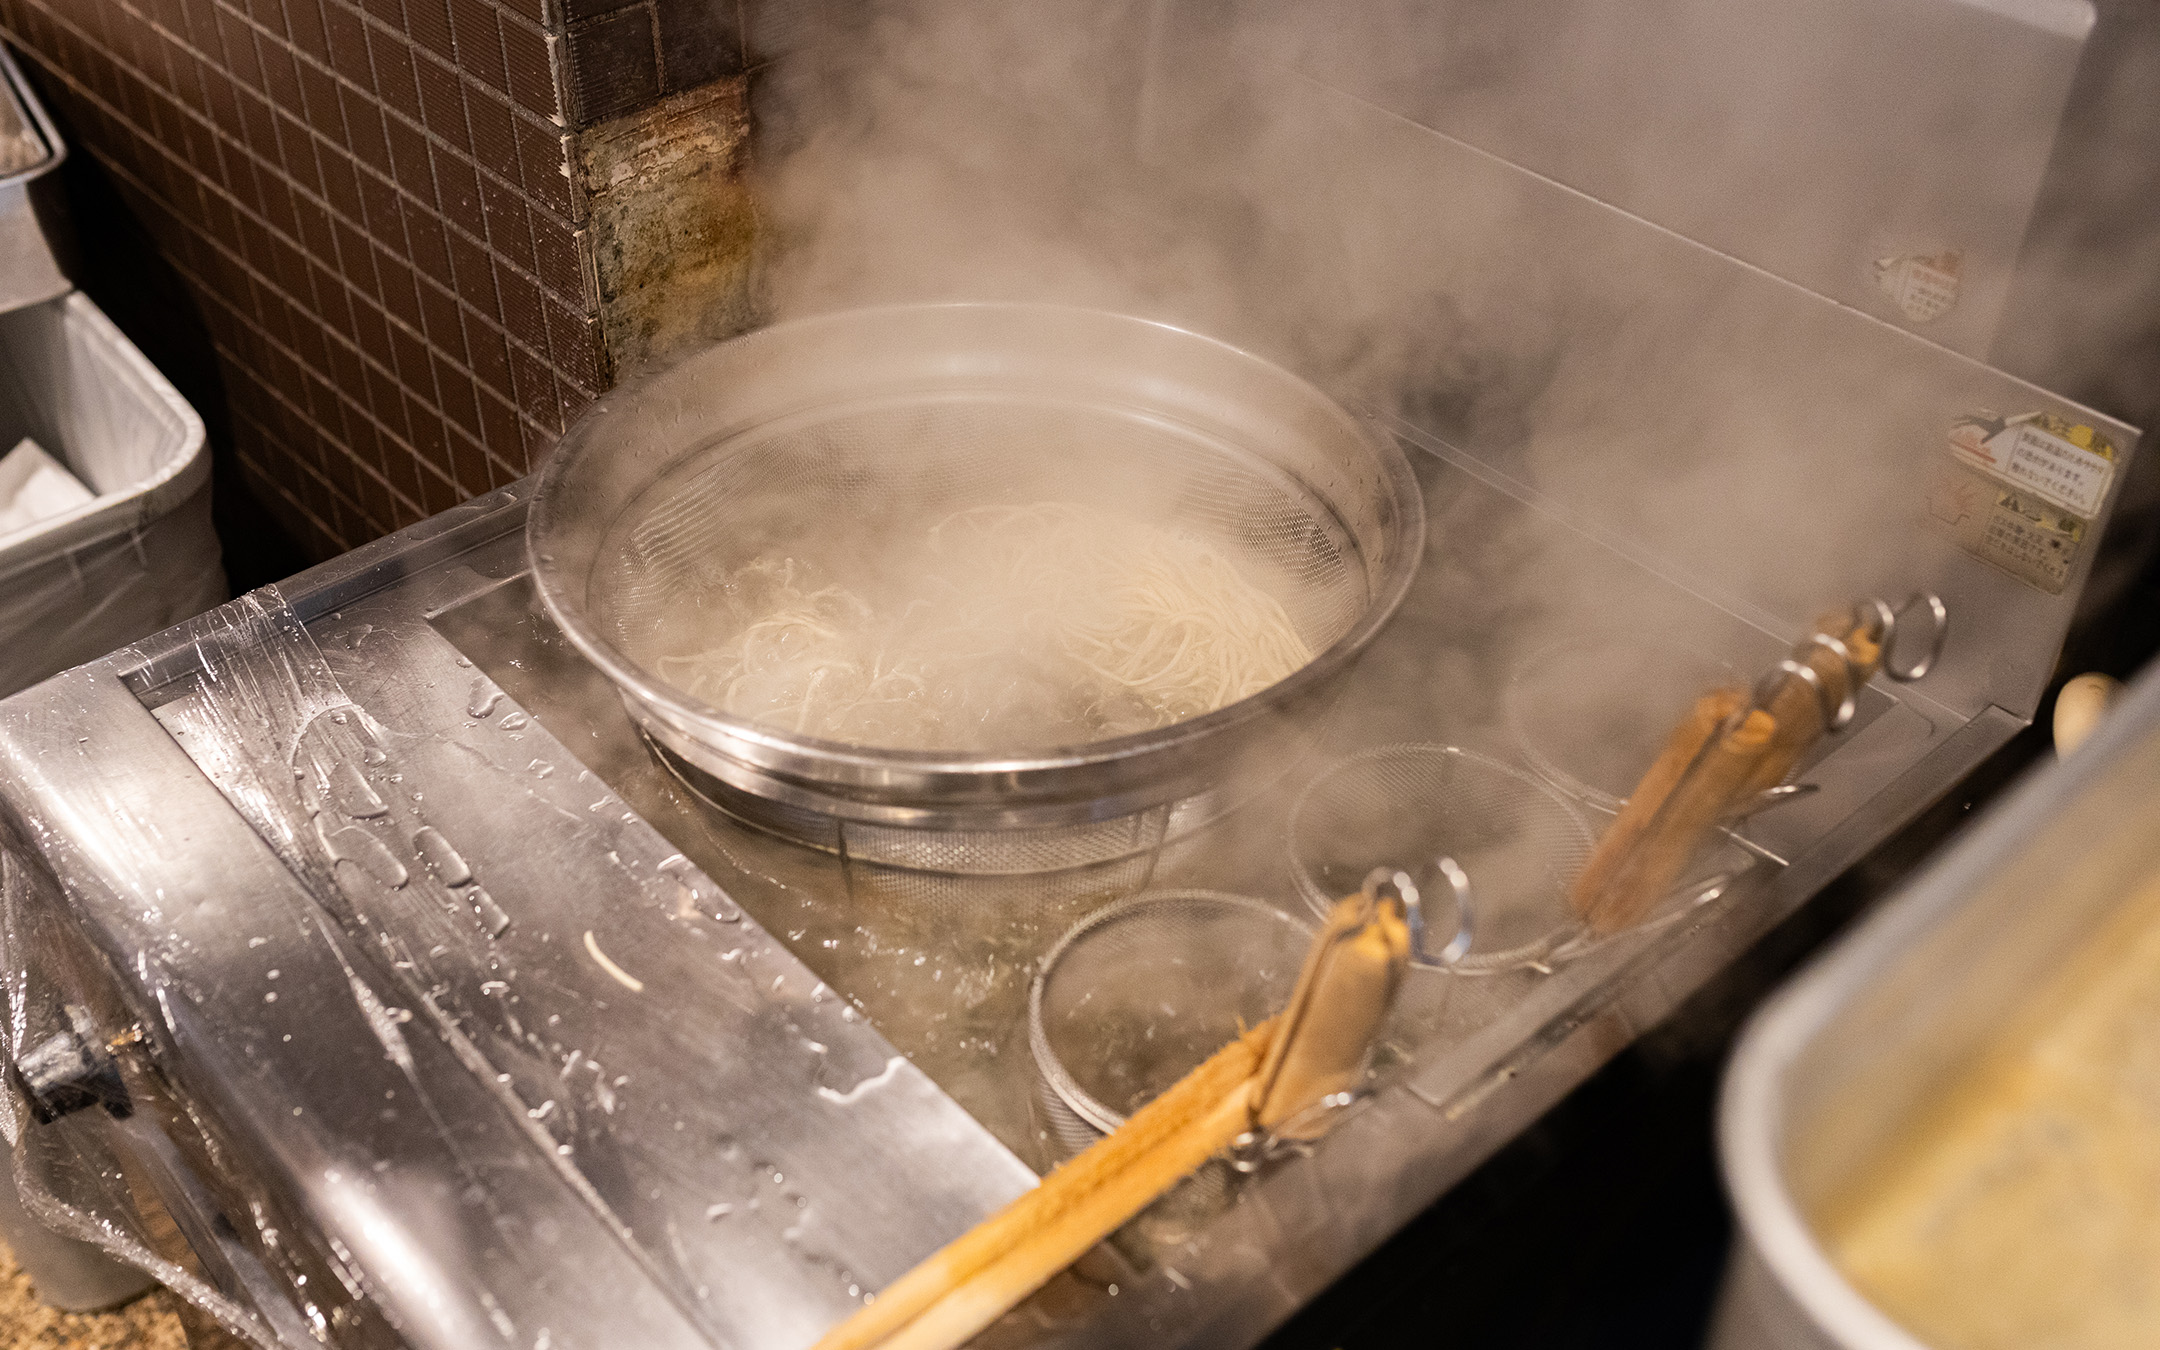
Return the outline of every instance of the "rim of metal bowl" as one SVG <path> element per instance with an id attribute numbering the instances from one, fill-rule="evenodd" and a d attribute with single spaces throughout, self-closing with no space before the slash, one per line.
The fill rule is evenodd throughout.
<path id="1" fill-rule="evenodd" d="M 1028 991 L 1028 1043 L 1039 1074 L 1068 1108 L 1090 1126 L 1107 1135 L 1123 1124 L 1127 1118 L 1099 1101 L 1080 1085 L 1050 1045 L 1043 1019 L 1044 990 L 1052 971 L 1071 947 L 1102 927 L 1131 917 L 1135 911 L 1167 904 L 1199 902 L 1254 914 L 1259 920 L 1280 922 L 1310 938 L 1316 930 L 1312 924 L 1265 901 L 1246 895 L 1200 888 L 1180 888 L 1144 892 L 1116 902 L 1089 915 L 1064 933 L 1041 959 Z"/>
<path id="2" fill-rule="evenodd" d="M 593 404 L 565 436 L 540 472 L 527 517 L 526 553 L 541 603 L 572 645 L 618 687 L 690 726 L 707 725 L 730 739 L 775 752 L 791 761 L 786 775 L 804 781 L 826 781 L 805 770 L 815 766 L 839 770 L 838 782 L 860 786 L 896 769 L 931 780 L 1040 774 L 1114 763 L 1208 739 L 1312 691 L 1335 676 L 1366 647 L 1401 605 L 1422 560 L 1426 527 L 1422 496 L 1407 458 L 1392 438 L 1372 433 L 1363 419 L 1302 377 L 1239 347 L 1170 323 L 1082 307 L 996 302 L 870 306 L 804 317 L 752 331 L 721 345 L 775 341 L 797 332 L 907 313 L 966 312 L 1109 321 L 1176 335 L 1267 369 L 1276 377 L 1309 393 L 1319 406 L 1334 410 L 1371 451 L 1399 520 L 1399 548 L 1352 627 L 1300 669 L 1268 688 L 1211 712 L 1148 731 L 1074 745 L 1013 753 L 883 749 L 788 732 L 729 715 L 683 693 L 616 649 L 558 590 L 537 542 L 559 525 L 555 489 L 579 458 L 573 433 L 605 416 L 608 400 L 636 389 L 618 390 Z"/>

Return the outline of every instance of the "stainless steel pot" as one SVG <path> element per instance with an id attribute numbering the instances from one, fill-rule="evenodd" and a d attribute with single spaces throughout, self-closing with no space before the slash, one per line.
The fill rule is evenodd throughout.
<path id="1" fill-rule="evenodd" d="M 1863 1171 L 2011 1025 L 2025 996 L 2061 968 L 2160 868 L 2160 666 L 2155 666 L 2076 755 L 2030 776 L 2013 796 L 1979 820 L 1909 888 L 1783 990 L 1753 1021 L 1734 1056 L 1719 1111 L 1720 1162 L 1740 1222 L 1735 1254 L 1710 1343 L 1717 1350 L 1928 1350 L 1928 1345 L 1868 1299 L 1834 1263 L 1813 1216 L 1842 1185 Z"/>
<path id="2" fill-rule="evenodd" d="M 1286 767 L 1356 659 L 1405 596 L 1423 548 L 1424 515 L 1416 483 L 1400 449 L 1306 382 L 1241 350 L 1173 327 L 1126 316 L 1056 307 L 972 303 L 854 310 L 780 324 L 715 347 L 654 378 L 607 395 L 572 428 L 540 476 L 527 530 L 538 594 L 571 642 L 616 684 L 633 719 L 696 788 L 752 823 L 861 859 L 950 872 L 1030 873 L 1132 856 L 1200 823 Z M 1157 730 L 1056 749 L 1003 754 L 882 749 L 826 740 L 731 716 L 684 694 L 625 652 L 623 613 L 666 602 L 668 570 L 773 533 L 778 501 L 817 530 L 849 530 L 878 503 L 862 483 L 899 467 L 896 482 L 952 505 L 1102 494 L 1113 506 L 1136 473 L 1183 517 L 1236 537 L 1293 586 L 1284 603 L 1318 655 L 1304 668 L 1253 697 Z"/>

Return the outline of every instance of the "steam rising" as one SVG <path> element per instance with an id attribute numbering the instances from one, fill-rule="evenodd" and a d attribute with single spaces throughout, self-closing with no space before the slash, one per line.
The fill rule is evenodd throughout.
<path id="1" fill-rule="evenodd" d="M 1988 64 L 1989 80 L 1953 79 L 1917 57 L 1925 19 L 1815 7 L 1658 4 L 1654 14 L 1578 0 L 1513 5 L 1197 3 L 1146 0 L 1006 7 L 912 0 L 837 20 L 816 55 L 823 78 L 787 84 L 758 114 L 793 133 L 760 160 L 772 242 L 768 295 L 776 317 L 880 301 L 1002 298 L 1075 303 L 1160 318 L 1245 346 L 1390 419 L 1396 431 L 1474 468 L 1470 529 L 1435 528 L 1427 569 L 1481 576 L 1480 600 L 1507 608 L 1499 649 L 1518 655 L 1596 625 L 1652 636 L 1676 622 L 1715 648 L 1729 619 L 1781 644 L 1822 610 L 1864 594 L 1960 587 L 1969 562 L 1928 529 L 1926 499 L 1950 417 L 2007 397 L 1981 373 L 1745 264 L 1753 258 L 1864 311 L 1904 323 L 1868 273 L 1882 251 L 1958 245 L 1968 253 L 1966 296 L 1927 333 L 1982 356 L 2006 295 L 2033 192 L 2064 107 L 2083 12 L 2073 5 L 1955 26 L 1960 58 Z M 1991 673 L 1959 661 L 1957 637 L 1940 691 L 1954 707 L 2029 704 L 2044 657 L 2026 655 Z M 2013 595 L 1997 622 L 2047 626 L 2045 600 Z M 1491 145 L 1563 181 L 1541 178 L 1433 126 Z M 1598 199 L 1635 204 L 1681 233 L 1625 218 Z M 1454 704 L 1489 707 L 1489 669 Z M 1925 245 L 1938 218 L 1979 233 Z M 1959 166 L 1977 152 L 1995 167 L 1979 178 Z M 1773 26 L 1742 45 L 1732 35 L 1757 20 Z M 1452 660 L 1428 648 L 1429 681 Z M 1655 135 L 1632 143 L 1602 120 Z"/>

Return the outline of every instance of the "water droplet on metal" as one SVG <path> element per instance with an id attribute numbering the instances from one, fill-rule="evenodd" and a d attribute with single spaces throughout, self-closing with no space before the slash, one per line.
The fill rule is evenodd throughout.
<path id="1" fill-rule="evenodd" d="M 549 762 L 535 758 L 526 766 L 539 777 L 546 778 L 554 772 L 554 766 Z"/>
<path id="2" fill-rule="evenodd" d="M 478 719 L 484 719 L 492 714 L 502 695 L 489 679 L 484 676 L 474 679 L 466 708 L 468 715 Z"/>
<path id="3" fill-rule="evenodd" d="M 363 775 L 358 767 L 349 761 L 340 760 L 329 772 L 329 787 L 334 802 L 347 816 L 357 819 L 369 819 L 385 814 L 388 808 Z"/>
<path id="4" fill-rule="evenodd" d="M 464 886 L 472 881 L 473 875 L 468 864 L 442 833 L 433 826 L 422 826 L 415 834 L 413 840 L 414 847 L 427 867 L 444 885 L 454 888 Z"/>
<path id="5" fill-rule="evenodd" d="M 521 729 L 529 724 L 530 720 L 529 715 L 522 711 L 512 711 L 504 716 L 499 723 L 501 728 L 512 731 Z"/>
<path id="6" fill-rule="evenodd" d="M 326 836 L 324 841 L 334 860 L 353 863 L 386 888 L 395 889 L 405 885 L 409 874 L 404 866 L 374 834 L 358 826 L 346 826 Z"/>
<path id="7" fill-rule="evenodd" d="M 489 937 L 499 937 L 511 925 L 511 919 L 482 887 L 474 886 L 466 895 L 475 908 Z"/>

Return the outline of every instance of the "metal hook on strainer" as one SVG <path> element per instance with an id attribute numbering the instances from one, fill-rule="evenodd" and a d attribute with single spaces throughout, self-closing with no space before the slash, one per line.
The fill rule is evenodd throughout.
<path id="1" fill-rule="evenodd" d="M 1505 763 L 1464 748 L 1431 743 L 1399 743 L 1366 749 L 1327 766 L 1302 789 L 1286 821 L 1291 878 L 1315 915 L 1325 915 L 1336 899 L 1365 886 L 1420 891 L 1417 920 L 1423 927 L 1416 967 L 1459 975 L 1495 974 L 1538 961 L 1572 920 L 1565 891 L 1593 845 L 1590 830 L 1571 804 L 1554 788 Z M 1458 933 L 1443 943 L 1439 931 L 1446 923 L 1431 903 L 1443 885 L 1420 871 L 1396 881 L 1397 868 L 1404 859 L 1428 859 L 1462 907 Z"/>
<path id="2" fill-rule="evenodd" d="M 1362 890 L 1375 901 L 1391 894 L 1403 903 L 1410 939 L 1410 958 L 1413 964 L 1426 969 L 1445 970 L 1454 967 L 1468 952 L 1473 942 L 1473 893 L 1471 883 L 1463 868 L 1450 856 L 1440 855 L 1433 865 L 1451 888 L 1457 915 L 1456 932 L 1439 952 L 1430 951 L 1429 926 L 1420 889 L 1408 872 L 1383 866 L 1374 869 L 1366 878 Z"/>
<path id="3" fill-rule="evenodd" d="M 1897 612 L 1893 620 L 1902 619 L 1903 615 L 1917 606 L 1924 606 L 1930 626 L 1926 655 L 1899 667 L 1890 649 L 1893 631 L 1885 633 L 1883 668 L 1891 679 L 1901 682 L 1914 682 L 1924 677 L 1940 657 L 1947 637 L 1947 607 L 1939 596 L 1926 592 L 1915 592 Z"/>

